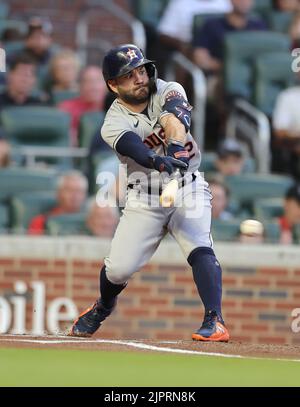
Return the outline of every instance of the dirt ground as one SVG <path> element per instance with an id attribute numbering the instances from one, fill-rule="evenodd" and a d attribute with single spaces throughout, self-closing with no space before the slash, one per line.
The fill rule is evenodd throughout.
<path id="1" fill-rule="evenodd" d="M 174 341 L 142 340 L 135 341 L 129 340 L 104 340 L 97 338 L 77 338 L 65 336 L 46 336 L 8 335 L 0 335 L 0 348 L 8 347 L 21 348 L 43 348 L 76 349 L 98 351 L 118 351 L 151 352 L 163 352 L 178 351 L 178 353 L 208 353 L 250 357 L 285 359 L 300 359 L 300 345 L 283 345 L 242 343 L 234 341 L 227 343 L 207 343 L 184 340 Z"/>

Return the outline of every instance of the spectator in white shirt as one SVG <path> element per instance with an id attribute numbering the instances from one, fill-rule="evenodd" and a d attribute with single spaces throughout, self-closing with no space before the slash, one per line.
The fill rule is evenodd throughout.
<path id="1" fill-rule="evenodd" d="M 299 113 L 300 95 L 300 85 L 286 89 L 279 94 L 277 98 L 273 115 L 273 142 L 275 154 L 273 156 L 273 170 L 290 174 L 299 179 L 300 177 L 300 117 Z"/>

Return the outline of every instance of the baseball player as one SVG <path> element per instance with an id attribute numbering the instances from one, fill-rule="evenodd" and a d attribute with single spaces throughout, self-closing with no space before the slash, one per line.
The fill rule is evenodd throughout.
<path id="1" fill-rule="evenodd" d="M 124 210 L 111 244 L 110 252 L 100 273 L 100 296 L 95 303 L 80 315 L 71 328 L 70 335 L 88 337 L 94 334 L 116 306 L 118 296 L 125 288 L 130 277 L 148 262 L 168 231 L 178 243 L 192 269 L 194 280 L 205 309 L 204 321 L 201 326 L 192 336 L 192 340 L 207 341 L 229 341 L 229 334 L 222 317 L 221 308 L 222 283 L 221 268 L 215 256 L 210 232 L 211 218 L 211 196 L 208 185 L 198 170 L 200 163 L 200 151 L 190 133 L 191 108 L 182 85 L 175 82 L 166 82 L 157 78 L 157 72 L 153 61 L 146 59 L 141 50 L 133 44 L 124 44 L 110 50 L 103 59 L 103 73 L 108 89 L 117 96 L 107 113 L 101 132 L 103 138 L 115 151 L 122 163 L 127 165 L 128 193 Z M 167 207 L 158 204 L 152 197 L 158 197 L 177 169 L 179 186 L 176 199 L 180 203 Z M 190 202 L 203 204 L 193 206 Z"/>

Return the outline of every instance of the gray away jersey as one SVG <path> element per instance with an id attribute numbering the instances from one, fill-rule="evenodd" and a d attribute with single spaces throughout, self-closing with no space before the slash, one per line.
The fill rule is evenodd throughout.
<path id="1" fill-rule="evenodd" d="M 171 92 L 179 93 L 187 100 L 186 94 L 182 86 L 176 82 L 166 82 L 157 78 L 157 92 L 151 95 L 148 105 L 148 112 L 149 118 L 144 113 L 134 113 L 121 104 L 117 99 L 113 102 L 107 113 L 101 130 L 101 134 L 103 138 L 114 150 L 117 143 L 124 133 L 131 131 L 135 133 L 141 138 L 145 145 L 152 149 L 156 153 L 161 156 L 167 155 L 167 148 L 164 144 L 165 138 L 164 132 L 159 122 L 165 102 L 166 96 Z M 122 164 L 127 164 L 127 171 L 128 183 L 134 184 L 138 183 L 142 185 L 145 183 L 149 184 L 151 175 L 151 186 L 158 185 L 160 177 L 159 172 L 155 170 L 146 168 L 140 165 L 130 158 L 119 154 L 116 152 Z M 188 172 L 193 172 L 197 171 L 200 165 L 201 155 L 198 146 L 189 132 L 186 139 L 185 147 L 189 153 L 190 157 Z M 141 173 L 145 174 L 145 178 L 136 175 Z"/>

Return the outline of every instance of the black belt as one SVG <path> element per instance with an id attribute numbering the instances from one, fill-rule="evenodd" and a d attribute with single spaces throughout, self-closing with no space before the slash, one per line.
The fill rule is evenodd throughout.
<path id="1" fill-rule="evenodd" d="M 136 186 L 140 185 L 140 180 L 137 180 L 136 184 L 129 184 L 128 183 L 127 188 L 132 189 Z M 186 184 L 186 180 L 183 178 L 180 183 L 179 186 L 181 188 L 185 186 Z M 197 174 L 193 173 L 192 174 L 192 181 L 190 182 L 194 182 L 197 177 Z M 151 186 L 148 186 L 148 191 L 147 191 L 150 196 L 152 193 Z M 160 196 L 162 192 L 162 188 L 160 186 L 158 191 L 159 193 L 159 194 Z"/>

